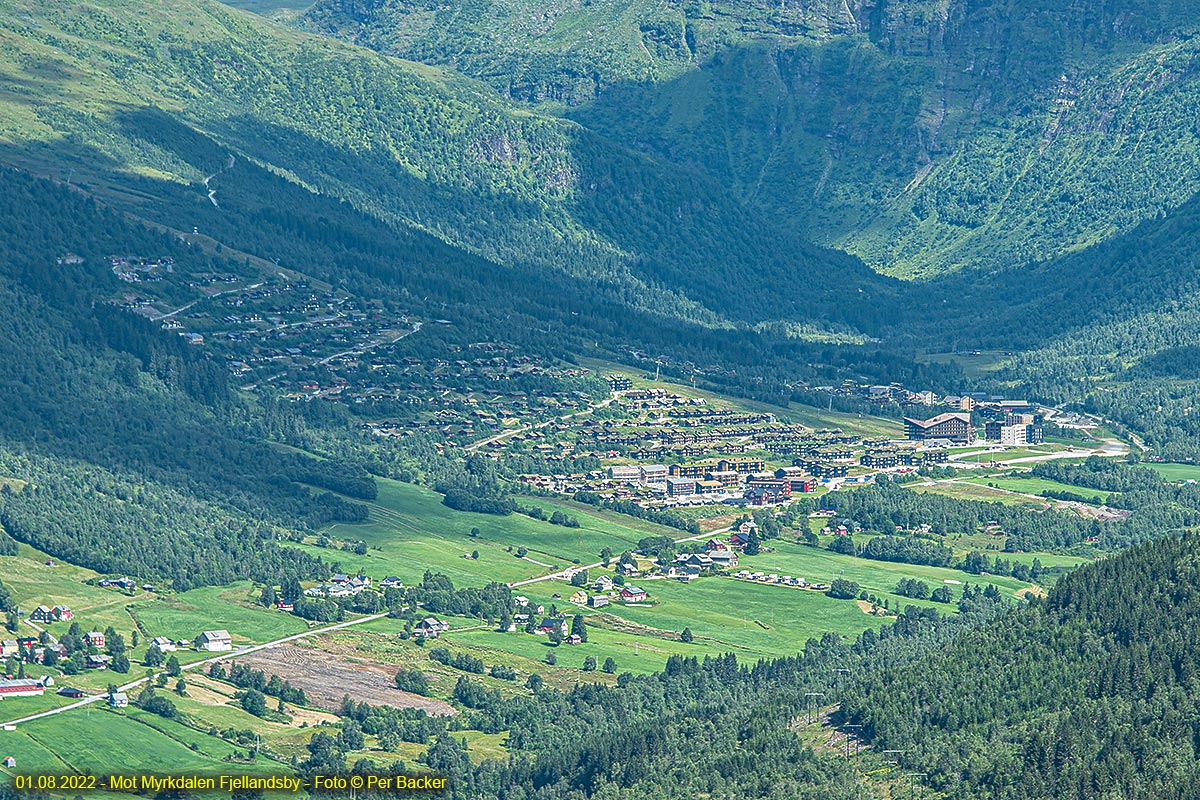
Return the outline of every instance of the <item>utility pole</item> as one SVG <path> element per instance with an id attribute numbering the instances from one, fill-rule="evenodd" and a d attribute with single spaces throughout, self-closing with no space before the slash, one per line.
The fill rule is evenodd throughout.
<path id="1" fill-rule="evenodd" d="M 908 751 L 898 750 L 886 750 L 881 753 L 885 758 L 885 764 L 892 768 L 892 772 L 899 764 L 899 760 L 895 757 Z"/>
<path id="2" fill-rule="evenodd" d="M 908 778 L 910 787 L 910 800 L 913 800 L 915 793 L 915 787 L 914 778 L 922 778 L 927 776 L 927 773 L 922 772 L 920 773 L 907 773 L 905 777 Z"/>
<path id="3" fill-rule="evenodd" d="M 848 760 L 850 756 L 849 751 L 851 737 L 856 741 L 856 756 L 858 753 L 858 738 L 857 734 L 852 734 L 847 732 L 845 741 L 846 745 L 846 757 Z M 844 731 L 847 729 L 860 729 L 864 726 L 860 724 L 846 724 L 842 726 Z"/>
<path id="4" fill-rule="evenodd" d="M 823 697 L 825 693 L 815 692 L 808 692 L 804 694 L 808 702 L 809 720 L 808 724 L 813 724 L 813 708 L 814 704 L 813 700 L 816 698 Z"/>

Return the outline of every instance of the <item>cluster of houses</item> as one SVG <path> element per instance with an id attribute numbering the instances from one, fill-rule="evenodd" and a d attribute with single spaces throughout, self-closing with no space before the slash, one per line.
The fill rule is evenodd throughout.
<path id="1" fill-rule="evenodd" d="M 809 584 L 802 578 L 758 571 L 740 570 L 733 577 L 742 580 L 767 584 L 772 584 L 804 589 L 810 589 L 818 591 L 826 591 L 830 587 L 826 584 L 820 583 Z"/>
<path id="2" fill-rule="evenodd" d="M 43 647 L 35 637 L 17 637 L 19 638 L 0 640 L 0 658 L 19 657 L 23 656 L 26 662 L 36 664 L 44 664 L 47 650 L 53 650 L 56 656 L 60 658 L 67 656 L 66 648 L 59 644 L 49 643 Z"/>
<path id="3" fill-rule="evenodd" d="M 62 605 L 56 605 L 52 607 L 44 605 L 39 605 L 30 613 L 28 618 L 31 622 L 48 624 L 60 621 L 70 621 L 74 619 L 74 613 L 68 606 Z"/>
<path id="4" fill-rule="evenodd" d="M 339 598 L 355 596 L 373 587 L 373 583 L 370 577 L 363 575 L 334 574 L 328 582 L 304 590 L 304 596 L 312 598 Z M 376 588 L 380 591 L 385 591 L 389 589 L 403 589 L 404 585 L 401 579 L 395 576 L 388 576 L 381 581 Z M 276 608 L 290 612 L 294 610 L 294 604 L 283 599 L 278 599 L 275 604 Z"/>
<path id="5" fill-rule="evenodd" d="M 630 584 L 616 586 L 612 578 L 606 575 L 601 575 L 593 581 L 590 587 L 594 593 L 589 595 L 586 588 L 582 588 L 573 593 L 567 600 L 573 604 L 595 608 L 601 608 L 609 605 L 614 602 L 619 602 L 627 604 L 647 603 L 649 596 L 645 590 L 635 585 Z"/>
<path id="6" fill-rule="evenodd" d="M 69 656 L 66 646 L 52 638 L 43 645 L 38 637 L 26 636 L 0 640 L 0 658 L 17 657 L 30 664 L 45 664 L 47 652 L 53 651 L 59 661 Z M 208 652 L 225 652 L 233 650 L 232 637 L 228 631 L 223 629 L 202 632 L 194 641 L 175 640 L 162 636 L 152 638 L 148 645 L 155 646 L 163 653 L 172 652 L 194 645 L 197 650 Z M 102 652 L 107 644 L 104 632 L 93 630 L 81 634 L 82 644 L 91 652 L 84 655 L 84 668 L 89 669 L 108 669 L 112 657 Z M 40 604 L 31 611 L 25 619 L 33 625 L 75 621 L 75 612 L 69 607 L 61 604 L 52 606 Z M 129 579 L 119 579 L 122 584 Z M 118 581 L 107 581 L 111 584 Z"/>
<path id="7" fill-rule="evenodd" d="M 318 585 L 305 590 L 304 594 L 309 597 L 328 597 L 333 598 L 354 596 L 371 587 L 372 583 L 371 578 L 363 575 L 334 574 L 327 583 Z M 398 578 L 389 578 L 383 583 L 390 581 L 399 582 Z M 389 588 L 386 584 L 383 588 Z"/>
<path id="8" fill-rule="evenodd" d="M 1029 408 L 1027 401 L 1006 399 L 1002 396 L 979 392 L 966 393 L 961 395 L 949 394 L 944 395 L 928 390 L 910 390 L 897 381 L 887 385 L 867 385 L 848 379 L 836 386 L 829 385 L 819 386 L 798 385 L 794 388 L 846 397 L 860 397 L 876 405 L 925 406 L 943 406 L 954 410 L 970 412 L 980 409 L 991 409 L 1008 410 Z M 978 352 L 963 354 L 979 356 Z"/>
<path id="9" fill-rule="evenodd" d="M 629 378 L 610 374 L 607 381 L 620 395 L 615 406 L 626 410 L 628 417 L 581 420 L 573 447 L 558 455 L 587 455 L 624 462 L 586 475 L 526 475 L 521 480 L 542 489 L 564 493 L 586 491 L 655 508 L 717 504 L 768 506 L 787 504 L 795 494 L 815 492 L 820 486 L 870 482 L 872 471 L 910 471 L 947 462 L 946 447 L 973 440 L 976 434 L 972 414 L 995 419 L 986 426 L 986 437 L 1010 446 L 1041 442 L 1041 421 L 1027 402 L 979 394 L 942 396 L 929 392 L 910 392 L 900 385 L 862 386 L 850 381 L 839 387 L 817 387 L 835 394 L 860 395 L 877 402 L 917 406 L 945 406 L 952 410 L 927 419 L 906 419 L 906 442 L 886 439 L 869 440 L 837 430 L 817 430 L 777 421 L 772 415 L 720 408 L 661 389 L 633 389 Z M 770 472 L 754 452 L 793 456 L 792 466 Z"/>
<path id="10" fill-rule="evenodd" d="M 546 612 L 543 605 L 531 602 L 526 596 L 515 596 L 514 601 L 516 612 L 513 617 L 513 621 L 508 630 L 511 632 L 528 625 L 530 621 L 542 615 L 541 620 L 534 625 L 533 632 L 537 635 L 549 635 L 556 632 L 562 636 L 565 644 L 580 644 L 582 640 L 579 636 L 569 633 L 569 624 L 565 618 L 560 616 L 553 617 L 543 616 Z M 584 599 L 576 604 L 582 605 L 586 603 L 586 594 L 580 591 L 573 594 L 571 602 L 580 601 L 579 594 L 585 594 Z M 606 600 L 595 607 L 608 604 Z"/>
<path id="11" fill-rule="evenodd" d="M 978 431 L 971 413 L 975 411 L 984 418 L 983 438 L 1006 447 L 1015 447 L 1042 443 L 1044 437 L 1041 414 L 1034 414 L 1031 406 L 1024 401 L 998 401 L 994 403 L 977 403 L 969 397 L 965 397 L 961 406 L 965 410 L 940 414 L 928 419 L 904 418 L 906 435 L 909 440 L 923 442 L 927 445 L 941 445 L 966 444 L 975 440 Z"/>
<path id="12" fill-rule="evenodd" d="M 818 479 L 790 467 L 768 472 L 760 459 L 721 459 L 687 463 L 631 465 L 613 465 L 603 473 L 590 475 L 582 482 L 583 488 L 620 499 L 647 502 L 663 506 L 693 505 L 717 503 L 764 506 L 786 503 L 794 493 L 809 493 L 817 491 Z M 526 476 L 526 482 L 536 482 L 536 476 Z"/>
<path id="13" fill-rule="evenodd" d="M 135 591 L 137 587 L 136 583 L 133 579 L 126 577 L 120 578 L 102 578 L 96 581 L 98 586 L 106 588 L 115 588 L 127 591 Z M 153 591 L 154 586 L 147 584 L 142 587 L 145 591 Z"/>

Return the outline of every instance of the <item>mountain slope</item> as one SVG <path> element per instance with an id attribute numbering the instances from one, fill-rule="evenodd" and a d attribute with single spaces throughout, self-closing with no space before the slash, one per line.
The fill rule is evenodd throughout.
<path id="1" fill-rule="evenodd" d="M 847 5 L 840 9 L 825 3 L 777 3 L 761 0 L 734 2 L 659 2 L 655 0 L 603 0 L 580 3 L 573 0 L 469 0 L 451 5 L 424 0 L 322 0 L 309 9 L 298 23 L 307 29 L 344 38 L 373 49 L 428 63 L 445 63 L 488 82 L 505 96 L 523 102 L 576 105 L 591 100 L 613 86 L 627 82 L 662 82 L 691 70 L 724 43 L 781 36 L 816 36 L 857 31 L 854 14 Z"/>
<path id="2" fill-rule="evenodd" d="M 3 72 L 12 79 L 0 97 L 6 120 L 0 134 L 12 147 L 8 160 L 88 182 L 133 205 L 139 199 L 123 185 L 129 172 L 194 185 L 226 164 L 164 144 L 154 118 L 139 112 L 157 108 L 244 159 L 258 163 L 314 191 L 340 198 L 385 221 L 424 230 L 504 266 L 523 264 L 566 273 L 623 293 L 631 305 L 712 325 L 726 319 L 851 318 L 862 285 L 885 287 L 857 260 L 820 250 L 747 212 L 711 178 L 622 150 L 568 121 L 511 109 L 488 88 L 448 72 L 400 62 L 320 37 L 303 35 L 214 2 L 120 0 L 51 7 L 28 0 L 0 2 Z M 802 276 L 811 291 L 779 292 L 762 281 L 767 272 L 791 282 Z"/>
<path id="3" fill-rule="evenodd" d="M 935 787 L 957 798 L 1195 797 L 1198 783 L 1197 744 L 1200 740 L 1200 696 L 1196 683 L 1200 668 L 1195 646 L 1200 606 L 1200 536 L 1164 538 L 1085 567 L 1059 581 L 1047 600 L 969 634 L 919 667 L 883 671 L 849 692 L 842 709 L 878 747 L 904 751 L 903 765 L 927 771 Z"/>
<path id="4" fill-rule="evenodd" d="M 245 419 L 248 409 L 228 387 L 227 369 L 147 320 L 100 300 L 117 282 L 106 259 L 116 252 L 156 252 L 174 258 L 179 269 L 233 266 L 213 260 L 158 232 L 136 224 L 74 193 L 5 169 L 0 171 L 0 354 L 7 378 L 0 385 L 5 422 L 0 442 L 0 477 L 17 478 L 28 485 L 20 492 L 0 491 L 0 525 L 13 537 L 95 569 L 173 581 L 176 588 L 290 574 L 321 575 L 321 565 L 312 558 L 274 544 L 285 530 L 361 518 L 366 509 L 292 482 L 309 476 L 312 460 L 275 450 L 260 439 L 261 428 Z M 350 475 L 357 471 L 331 459 L 324 467 Z M 67 252 L 81 257 L 81 264 L 59 260 Z"/>
<path id="5" fill-rule="evenodd" d="M 1017 30 L 986 41 L 959 38 L 987 22 L 961 22 L 940 32 L 926 53 L 845 36 L 830 41 L 750 45 L 728 50 L 693 72 L 665 84 L 621 86 L 570 116 L 622 142 L 707 170 L 737 188 L 744 201 L 805 230 L 814 240 L 856 253 L 877 270 L 910 277 L 927 277 L 962 268 L 1007 268 L 1060 255 L 1102 241 L 1186 200 L 1200 188 L 1197 103 L 1200 92 L 1196 40 L 1124 41 L 1118 46 L 1071 52 L 1071 38 L 1029 49 Z"/>
<path id="6" fill-rule="evenodd" d="M 1196 52 L 1200 17 L 1191 3 L 1135 0 L 972 3 L 917 0 L 883 3 L 646 2 L 642 0 L 540 5 L 482 0 L 454 11 L 416 0 L 323 0 L 305 15 L 302 25 L 400 56 L 457 67 L 521 101 L 576 104 L 566 114 L 609 138 L 709 173 L 750 206 L 823 244 L 856 253 L 877 270 L 908 277 L 926 277 L 965 267 L 1007 268 L 1072 252 L 1130 229 L 1143 219 L 1182 203 L 1200 188 Z"/>

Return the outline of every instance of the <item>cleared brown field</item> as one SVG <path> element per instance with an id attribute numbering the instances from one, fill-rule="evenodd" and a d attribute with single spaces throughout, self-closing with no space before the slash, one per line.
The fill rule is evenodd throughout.
<path id="1" fill-rule="evenodd" d="M 447 715 L 456 713 L 455 709 L 445 702 L 401 691 L 394 686 L 395 668 L 372 662 L 315 649 L 283 645 L 255 652 L 237 660 L 269 675 L 275 674 L 305 691 L 310 704 L 333 711 L 341 707 L 343 697 L 348 695 L 357 702 L 401 708 L 420 708 L 431 714 Z"/>

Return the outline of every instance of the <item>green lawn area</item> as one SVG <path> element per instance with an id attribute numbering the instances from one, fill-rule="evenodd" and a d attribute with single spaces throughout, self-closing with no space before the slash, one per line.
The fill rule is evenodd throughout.
<path id="1" fill-rule="evenodd" d="M 966 460 L 987 463 L 992 461 L 1007 463 L 1014 460 L 1046 455 L 1061 452 L 1068 449 L 1068 446 L 1050 442 L 1038 445 L 993 451 L 988 448 L 981 448 L 972 453 L 971 448 L 958 451 Z"/>
<path id="2" fill-rule="evenodd" d="M 818 582 L 829 583 L 835 578 L 842 577 L 856 582 L 869 592 L 890 598 L 890 607 L 914 601 L 892 593 L 898 580 L 903 577 L 920 579 L 929 584 L 931 589 L 947 580 L 976 584 L 995 584 L 1005 596 L 1012 597 L 1018 589 L 1027 588 L 1031 584 L 1010 578 L 989 576 L 974 576 L 955 569 L 870 560 L 836 553 L 826 550 L 783 541 L 770 542 L 776 552 L 744 557 L 740 561 L 739 568 L 798 577 L 812 583 Z M 775 588 L 764 585 L 763 590 Z M 953 608 L 941 605 L 942 609 Z M 794 590 L 778 589 L 785 592 Z"/>
<path id="3" fill-rule="evenodd" d="M 946 364 L 954 363 L 960 366 L 968 377 L 977 378 L 998 370 L 1010 357 L 1003 351 L 980 351 L 976 353 L 929 353 L 919 356 L 920 359 L 933 363 Z"/>
<path id="4" fill-rule="evenodd" d="M 565 600 L 575 588 L 562 583 L 546 582 L 522 587 L 521 593 L 549 607 L 553 602 L 561 610 L 596 617 L 599 623 L 610 627 L 623 620 L 672 634 L 690 626 L 696 640 L 688 652 L 699 654 L 733 652 L 746 658 L 792 655 L 802 650 L 806 641 L 832 631 L 851 637 L 869 627 L 878 627 L 884 619 L 865 614 L 854 602 L 834 600 L 816 592 L 758 584 L 726 578 L 711 577 L 685 584 L 674 580 L 636 580 L 637 585 L 645 589 L 656 602 L 653 606 L 626 606 L 615 603 L 598 610 L 576 608 Z M 647 638 L 658 647 L 662 641 L 652 631 Z M 622 634 L 630 641 L 643 638 Z M 552 593 L 560 593 L 563 599 L 552 599 Z"/>
<path id="5" fill-rule="evenodd" d="M 1096 560 L 1085 556 L 1075 556 L 1063 554 L 1045 553 L 999 553 L 992 556 L 998 555 L 1006 560 L 1031 565 L 1036 558 L 1044 568 L 1056 567 L 1067 567 L 1074 568 Z"/>
<path id="6" fill-rule="evenodd" d="M 1140 466 L 1144 466 L 1154 470 L 1166 481 L 1200 480 L 1200 464 L 1143 462 Z"/>
<path id="7" fill-rule="evenodd" d="M 0 557 L 0 579 L 12 594 L 14 603 L 23 611 L 29 612 L 39 605 L 66 605 L 74 611 L 76 620 L 86 630 L 96 629 L 103 630 L 110 624 L 127 636 L 133 622 L 125 607 L 135 600 L 117 590 L 88 585 L 84 582 L 99 577 L 94 571 L 56 560 L 54 566 L 47 565 L 48 555 L 22 544 L 16 557 Z M 71 623 L 61 622 L 46 626 L 53 633 L 65 633 Z M 32 628 L 25 628 L 21 634 L 34 633 Z M 139 591 L 138 595 L 145 597 L 153 596 Z"/>
<path id="8" fill-rule="evenodd" d="M 236 644 L 264 642 L 307 630 L 308 626 L 304 620 L 288 613 L 255 605 L 252 598 L 256 597 L 252 584 L 247 581 L 228 586 L 200 588 L 172 596 L 136 602 L 132 610 L 144 626 L 149 637 L 161 635 L 190 641 L 202 631 L 216 629 L 228 629 Z"/>
<path id="9" fill-rule="evenodd" d="M 695 637 L 713 652 L 736 652 L 740 657 L 783 656 L 801 652 L 807 640 L 832 632 L 852 637 L 869 627 L 879 628 L 884 619 L 865 614 L 854 601 L 833 600 L 820 593 L 777 586 L 760 585 L 728 578 L 708 578 L 688 584 L 667 580 L 645 582 L 641 585 L 658 601 L 653 607 L 623 606 L 611 607 L 613 614 L 636 623 L 668 631 L 682 631 L 683 627 L 690 627 Z"/>
<path id="10" fill-rule="evenodd" d="M 166 770 L 173 772 L 281 772 L 287 770 L 281 765 L 268 762 L 253 766 L 232 764 L 220 760 L 235 748 L 226 742 L 161 718 L 147 719 L 153 726 L 137 721 L 146 713 L 135 710 L 128 715 L 96 705 L 91 707 L 37 720 L 19 725 L 16 731 L 0 733 L 0 742 L 6 754 L 14 754 L 21 772 L 94 772 L 103 776 L 116 771 L 122 774 Z M 200 750 L 193 750 L 187 745 L 197 744 Z"/>
<path id="11" fill-rule="evenodd" d="M 1100 497 L 1102 502 L 1106 502 L 1110 492 L 1102 490 L 1076 486 L 1040 477 L 1010 477 L 992 476 L 965 479 L 967 482 L 982 486 L 992 486 L 1000 489 L 1028 494 L 1041 495 L 1045 492 L 1070 492 L 1090 499 L 1096 496 Z"/>
<path id="12" fill-rule="evenodd" d="M 978 485 L 973 482 L 959 482 L 940 482 L 933 484 L 906 484 L 906 487 L 915 492 L 939 494 L 958 499 L 988 502 L 997 502 L 1009 505 L 1030 505 L 1038 503 L 1030 498 L 1022 497 L 1003 490 L 993 489 L 984 485 Z"/>
<path id="13" fill-rule="evenodd" d="M 443 572 L 457 583 L 478 585 L 493 580 L 512 582 L 559 570 L 576 563 L 594 563 L 605 546 L 617 553 L 633 548 L 639 539 L 656 534 L 682 536 L 680 531 L 604 512 L 591 512 L 583 505 L 544 498 L 523 498 L 522 504 L 540 506 L 548 515 L 559 509 L 580 520 L 580 528 L 568 528 L 516 514 L 501 516 L 456 511 L 442 504 L 440 495 L 428 489 L 394 481 L 378 480 L 379 499 L 370 505 L 370 519 L 367 523 L 334 525 L 326 532 L 332 538 L 348 541 L 365 541 L 370 549 L 364 557 L 340 550 L 323 550 L 311 545 L 296 545 L 331 562 L 338 562 L 343 571 L 363 570 L 373 576 L 396 575 L 409 582 L 419 580 L 427 568 Z M 515 549 L 526 546 L 529 561 L 516 558 Z M 462 558 L 477 550 L 479 559 Z M 473 528 L 480 529 L 477 538 L 469 535 Z"/>
<path id="14" fill-rule="evenodd" d="M 323 558 L 342 571 L 350 573 L 362 572 L 376 579 L 392 575 L 400 577 L 407 584 L 418 582 L 426 570 L 445 573 L 457 586 L 482 585 L 492 581 L 512 582 L 551 572 L 546 566 L 517 558 L 502 547 L 452 535 L 447 537 L 429 533 L 418 536 L 396 533 L 406 538 L 389 541 L 381 536 L 366 555 L 359 556 L 352 553 L 321 549 L 313 545 L 291 545 Z M 550 560 L 537 554 L 529 556 L 558 570 L 567 566 L 567 562 Z M 479 550 L 479 559 L 462 558 L 475 550 Z"/>
<path id="15" fill-rule="evenodd" d="M 503 661 L 525 671 L 580 670 L 586 656 L 595 656 L 599 667 L 609 657 L 613 658 L 619 672 L 647 673 L 662 671 L 670 654 L 699 655 L 728 652 L 729 648 L 699 639 L 691 644 L 654 636 L 635 634 L 588 626 L 588 642 L 578 645 L 560 645 L 555 648 L 550 645 L 547 637 L 520 632 L 504 633 L 493 630 L 467 631 L 442 637 L 448 646 L 464 646 L 489 664 Z M 524 662 L 511 662 L 499 657 L 500 653 L 513 654 L 529 660 Z M 551 650 L 558 660 L 555 667 L 546 666 L 544 659 Z M 589 677 L 604 678 L 601 673 Z"/>
<path id="16" fill-rule="evenodd" d="M 960 446 L 947 448 L 947 452 L 952 456 L 968 456 L 988 452 L 990 448 L 987 446 Z"/>

